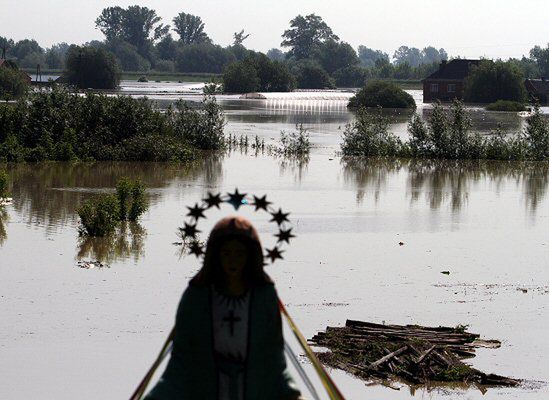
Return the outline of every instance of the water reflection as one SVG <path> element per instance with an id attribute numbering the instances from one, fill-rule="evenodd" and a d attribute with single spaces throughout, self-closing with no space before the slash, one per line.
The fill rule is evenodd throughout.
<path id="1" fill-rule="evenodd" d="M 145 255 L 144 246 L 146 235 L 146 230 L 138 223 L 133 223 L 123 222 L 117 230 L 112 234 L 103 238 L 85 236 L 80 238 L 78 245 L 77 260 L 88 259 L 95 260 L 109 264 L 120 260 L 131 259 L 136 263 Z"/>
<path id="2" fill-rule="evenodd" d="M 185 164 L 153 163 L 104 162 L 92 163 L 67 163 L 63 162 L 31 164 L 12 164 L 8 169 L 9 178 L 13 183 L 12 195 L 14 209 L 28 225 L 44 225 L 48 232 L 69 224 L 77 224 L 76 208 L 87 198 L 98 193 L 114 190 L 117 180 L 124 176 L 134 179 L 139 178 L 145 184 L 152 206 L 160 200 L 163 189 L 173 184 L 180 184 L 179 196 L 183 194 L 188 186 L 187 182 L 202 181 L 205 186 L 214 186 L 222 177 L 223 154 L 206 154 L 195 162 Z"/>
<path id="3" fill-rule="evenodd" d="M 357 192 L 357 203 L 364 202 L 367 193 L 371 193 L 374 203 L 378 202 L 381 193 L 385 190 L 388 180 L 392 177 L 404 172 L 406 179 L 406 194 L 410 197 L 411 203 L 415 203 L 423 197 L 427 199 L 431 209 L 439 209 L 444 205 L 448 204 L 452 211 L 458 211 L 467 204 L 469 196 L 473 186 L 482 182 L 487 182 L 495 186 L 495 191 L 499 192 L 505 184 L 513 184 L 521 189 L 522 198 L 527 210 L 534 213 L 546 194 L 549 178 L 549 162 L 506 162 L 471 160 L 403 160 L 344 158 L 342 162 L 344 180 L 354 186 Z"/>
<path id="4" fill-rule="evenodd" d="M 285 156 L 279 157 L 279 163 L 280 175 L 285 175 L 291 173 L 295 182 L 301 182 L 305 175 L 306 175 L 310 158 L 307 154 L 303 156 Z"/>
<path id="5" fill-rule="evenodd" d="M 9 215 L 4 207 L 0 206 L 0 246 L 2 246 L 6 240 L 7 238 L 7 234 L 6 225 L 4 225 L 8 222 L 9 216 Z"/>

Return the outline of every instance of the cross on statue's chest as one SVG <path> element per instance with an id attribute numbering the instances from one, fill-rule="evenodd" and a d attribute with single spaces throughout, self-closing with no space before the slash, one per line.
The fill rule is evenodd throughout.
<path id="1" fill-rule="evenodd" d="M 234 336 L 234 324 L 241 321 L 241 318 L 234 315 L 234 311 L 232 310 L 230 310 L 228 315 L 222 319 L 224 321 L 229 323 L 230 336 Z"/>

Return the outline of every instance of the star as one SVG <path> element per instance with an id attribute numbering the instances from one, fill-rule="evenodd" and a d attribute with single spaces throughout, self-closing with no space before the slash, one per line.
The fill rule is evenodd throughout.
<path id="1" fill-rule="evenodd" d="M 290 239 L 295 237 L 296 236 L 291 233 L 292 229 L 292 228 L 286 230 L 282 229 L 279 230 L 279 233 L 274 235 L 276 237 L 278 237 L 278 239 L 277 243 L 285 241 L 286 242 L 289 244 L 290 243 Z"/>
<path id="2" fill-rule="evenodd" d="M 184 233 L 184 237 L 187 238 L 189 237 L 196 238 L 197 234 L 201 232 L 200 230 L 197 230 L 197 224 L 192 225 L 185 222 L 185 226 L 183 228 L 179 228 L 182 233 Z"/>
<path id="3" fill-rule="evenodd" d="M 189 249 L 189 253 L 192 254 L 196 255 L 196 257 L 200 257 L 204 252 L 201 244 L 197 241 L 194 241 L 190 244 Z"/>
<path id="4" fill-rule="evenodd" d="M 232 204 L 235 209 L 236 210 L 240 209 L 239 208 L 242 204 L 246 204 L 247 202 L 245 199 L 246 193 L 242 194 L 238 192 L 238 189 L 235 189 L 235 191 L 233 194 L 229 193 L 227 193 L 230 198 L 230 199 L 226 201 L 231 204 Z"/>
<path id="5" fill-rule="evenodd" d="M 189 213 L 186 215 L 192 217 L 196 220 L 194 221 L 198 221 L 199 218 L 206 218 L 204 214 L 205 209 L 199 206 L 197 202 L 194 207 L 186 207 L 189 209 Z"/>
<path id="6" fill-rule="evenodd" d="M 272 204 L 272 203 L 266 200 L 266 195 L 265 195 L 262 197 L 261 198 L 254 195 L 254 201 L 253 205 L 255 206 L 255 211 L 262 209 L 266 211 L 267 211 L 267 209 L 268 205 Z"/>
<path id="7" fill-rule="evenodd" d="M 275 259 L 283 259 L 282 255 L 283 251 L 280 251 L 276 246 L 272 249 L 266 249 L 267 253 L 266 257 L 270 258 L 271 259 L 271 263 L 273 263 L 277 260 Z"/>
<path id="8" fill-rule="evenodd" d="M 277 222 L 278 225 L 280 225 L 285 221 L 289 222 L 288 218 L 287 218 L 290 213 L 283 213 L 281 209 L 279 207 L 279 211 L 275 213 L 270 213 L 272 216 L 273 218 L 268 222 L 273 222 L 273 221 Z"/>
<path id="9" fill-rule="evenodd" d="M 220 209 L 220 204 L 224 201 L 222 201 L 220 193 L 219 193 L 215 195 L 210 192 L 208 192 L 208 197 L 202 200 L 207 203 L 208 207 L 209 208 L 214 207 L 218 207 L 216 208 Z"/>

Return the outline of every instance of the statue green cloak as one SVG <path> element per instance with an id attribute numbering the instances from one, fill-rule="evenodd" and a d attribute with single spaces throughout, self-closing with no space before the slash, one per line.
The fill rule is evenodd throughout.
<path id="1" fill-rule="evenodd" d="M 217 376 L 218 368 L 213 349 L 213 334 L 211 316 L 211 287 L 203 286 L 196 286 L 191 283 L 183 295 L 177 311 L 174 344 L 170 360 L 165 371 L 159 381 L 146 397 L 145 400 L 214 400 L 218 399 Z M 273 283 L 265 283 L 251 289 L 250 309 L 248 329 L 248 355 L 245 363 L 244 396 L 245 400 L 280 400 L 297 398 L 300 392 L 295 386 L 286 368 L 281 319 L 275 287 Z"/>

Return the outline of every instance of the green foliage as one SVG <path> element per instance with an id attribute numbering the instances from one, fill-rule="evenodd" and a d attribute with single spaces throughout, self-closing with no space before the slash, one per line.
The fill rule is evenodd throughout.
<path id="1" fill-rule="evenodd" d="M 301 125 L 296 126 L 296 131 L 288 133 L 284 131 L 281 132 L 280 137 L 280 146 L 279 153 L 285 156 L 306 156 L 309 154 L 311 146 L 308 133 L 306 129 Z"/>
<path id="2" fill-rule="evenodd" d="M 521 102 L 512 101 L 506 100 L 499 100 L 495 102 L 490 104 L 485 107 L 487 111 L 501 111 L 516 112 L 525 111 L 526 109 L 525 105 Z"/>
<path id="3" fill-rule="evenodd" d="M 29 82 L 25 73 L 16 69 L 4 66 L 0 66 L 0 100 L 10 100 L 19 98 L 28 92 L 29 87 Z"/>
<path id="4" fill-rule="evenodd" d="M 122 220 L 135 221 L 148 209 L 148 201 L 145 194 L 145 186 L 138 180 L 132 180 L 126 177 L 122 177 L 117 183 L 116 190 L 119 206 L 119 219 Z"/>
<path id="5" fill-rule="evenodd" d="M 357 112 L 355 121 L 346 125 L 343 135 L 343 140 L 341 145 L 341 149 L 344 156 L 394 156 L 401 153 L 402 145 L 401 140 L 393 134 L 389 132 L 389 122 L 387 118 L 383 116 L 380 109 L 374 112 L 361 108 Z"/>
<path id="6" fill-rule="evenodd" d="M 538 67 L 540 75 L 547 77 L 549 76 L 549 42 L 545 49 L 540 46 L 536 46 L 530 50 L 530 56 L 533 61 L 535 61 Z"/>
<path id="7" fill-rule="evenodd" d="M 77 46 L 72 46 L 68 51 L 66 63 L 67 68 L 66 73 L 67 82 L 70 84 L 80 88 L 111 89 L 116 88 L 120 82 L 119 69 L 116 60 L 112 54 L 107 52 L 103 49 L 86 46 L 81 47 Z"/>
<path id="8" fill-rule="evenodd" d="M 380 156 L 422 158 L 467 159 L 524 160 L 549 160 L 549 121 L 537 107 L 528 119 L 524 132 L 517 134 L 506 134 L 500 129 L 488 136 L 483 136 L 470 132 L 471 121 L 461 102 L 455 101 L 447 112 L 439 103 L 435 105 L 427 121 L 423 121 L 418 114 L 413 116 L 408 125 L 409 139 L 403 142 L 388 131 L 388 121 L 380 112 L 374 113 L 360 109 L 354 122 L 347 125 L 343 135 L 341 147 L 343 156 Z"/>
<path id="9" fill-rule="evenodd" d="M 180 38 L 180 42 L 186 45 L 193 44 L 210 43 L 211 41 L 207 34 L 204 31 L 205 25 L 200 17 L 182 12 L 173 19 L 174 29 L 178 34 Z"/>
<path id="10" fill-rule="evenodd" d="M 234 54 L 229 50 L 225 49 L 218 45 L 214 45 L 206 42 L 183 46 L 178 49 L 176 57 L 176 67 L 179 72 L 198 72 L 221 73 L 226 66 L 236 61 Z"/>
<path id="11" fill-rule="evenodd" d="M 469 377 L 473 375 L 475 371 L 469 366 L 464 364 L 457 364 L 459 365 L 449 366 L 447 369 L 443 370 L 436 374 L 435 380 L 446 382 L 460 382 L 467 381 Z"/>
<path id="12" fill-rule="evenodd" d="M 379 50 L 375 50 L 359 44 L 358 49 L 358 56 L 360 61 L 363 66 L 368 67 L 374 67 L 377 60 L 380 59 L 385 60 L 389 63 L 389 55 Z"/>
<path id="13" fill-rule="evenodd" d="M 89 92 L 82 96 L 54 86 L 51 91 L 32 92 L 15 104 L 0 104 L 0 159 L 15 161 L 68 160 L 72 159 L 87 160 L 164 161 L 185 161 L 193 158 L 193 149 L 219 149 L 223 140 L 224 116 L 222 110 L 213 99 L 206 99 L 202 109 L 190 109 L 182 103 L 164 112 L 155 108 L 152 102 L 144 98 L 136 99 L 124 96 L 109 97 L 105 95 Z"/>
<path id="14" fill-rule="evenodd" d="M 370 81 L 351 98 L 348 106 L 351 108 L 370 107 L 397 108 L 415 108 L 415 102 L 411 95 L 410 95 L 396 85 L 392 83 L 381 81 Z"/>
<path id="15" fill-rule="evenodd" d="M 473 66 L 469 75 L 465 81 L 465 86 L 464 97 L 466 101 L 477 103 L 491 103 L 500 100 L 507 100 L 519 102 L 525 101 L 526 97 L 526 91 L 524 85 L 524 78 L 521 71 L 514 64 L 501 61 L 492 62 L 484 59 L 478 66 Z"/>
<path id="16" fill-rule="evenodd" d="M 232 93 L 243 93 L 259 91 L 274 92 L 287 92 L 292 90 L 295 86 L 295 81 L 284 63 L 276 61 L 272 61 L 266 56 L 262 54 L 252 55 L 241 61 L 231 64 L 225 71 L 223 78 L 223 83 L 225 91 Z"/>
<path id="17" fill-rule="evenodd" d="M 8 176 L 6 171 L 2 170 L 0 170 L 0 200 L 1 200 L 8 197 L 9 196 L 8 189 Z"/>
<path id="18" fill-rule="evenodd" d="M 80 218 L 81 224 L 80 232 L 82 235 L 95 236 L 104 236 L 114 231 L 119 221 L 120 210 L 117 196 L 108 194 L 103 194 L 86 201 L 78 208 L 77 212 Z"/>
<path id="19" fill-rule="evenodd" d="M 331 39 L 329 39 L 317 46 L 313 54 L 313 58 L 330 74 L 332 74 L 337 70 L 354 66 L 359 65 L 359 60 L 355 51 L 349 43 L 341 42 Z"/>
<path id="20" fill-rule="evenodd" d="M 288 56 L 297 59 L 303 59 L 310 58 L 318 46 L 325 41 L 331 39 L 336 41 L 340 39 L 334 34 L 329 26 L 323 21 L 321 17 L 314 14 L 311 14 L 304 17 L 299 15 L 290 21 L 290 29 L 286 30 L 282 36 L 284 40 L 281 44 L 282 47 L 289 47 Z"/>
<path id="21" fill-rule="evenodd" d="M 297 82 L 297 87 L 301 89 L 331 89 L 336 87 L 332 79 L 326 71 L 316 62 L 309 60 L 302 60 L 293 66 L 292 73 L 296 76 Z"/>
<path id="22" fill-rule="evenodd" d="M 542 113 L 538 105 L 536 105 L 531 116 L 528 117 L 526 127 L 523 134 L 524 140 L 528 149 L 528 155 L 530 159 L 539 160 L 545 160 L 549 159 L 549 120 Z"/>
<path id="23" fill-rule="evenodd" d="M 366 68 L 359 66 L 354 65 L 337 70 L 333 73 L 333 77 L 335 81 L 335 85 L 338 87 L 345 87 L 350 88 L 361 87 L 365 85 L 366 80 L 369 76 L 369 72 Z"/>
<path id="24" fill-rule="evenodd" d="M 116 39 L 120 39 L 127 42 L 135 47 L 141 56 L 148 57 L 152 44 L 156 41 L 166 36 L 169 31 L 169 26 L 160 23 L 161 19 L 156 13 L 156 11 L 145 7 L 134 5 L 125 9 L 117 6 L 105 8 L 95 22 L 97 27 L 105 36 L 108 41 Z"/>

